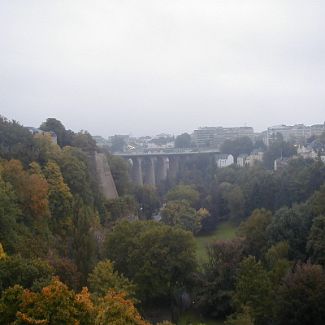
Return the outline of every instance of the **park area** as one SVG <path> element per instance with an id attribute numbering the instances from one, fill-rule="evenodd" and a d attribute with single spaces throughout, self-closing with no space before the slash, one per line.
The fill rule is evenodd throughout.
<path id="1" fill-rule="evenodd" d="M 196 247 L 197 257 L 200 264 L 204 263 L 208 260 L 207 247 L 211 244 L 217 241 L 225 240 L 229 240 L 235 238 L 236 236 L 237 227 L 229 222 L 220 223 L 216 230 L 212 233 L 207 235 L 203 235 L 195 237 L 196 241 Z M 202 323 L 206 325 L 223 325 L 225 321 L 221 320 L 219 321 L 217 320 L 205 318 L 200 315 L 194 311 L 189 311 L 182 314 L 178 322 L 178 325 L 197 325 Z"/>
<path id="2" fill-rule="evenodd" d="M 206 259 L 208 258 L 207 251 L 207 247 L 211 244 L 217 241 L 224 240 L 229 240 L 235 238 L 236 236 L 237 227 L 232 224 L 233 223 L 227 222 L 222 222 L 213 233 L 207 235 L 203 235 L 195 237 L 196 241 L 197 256 L 199 263 L 203 263 L 208 260 Z"/>

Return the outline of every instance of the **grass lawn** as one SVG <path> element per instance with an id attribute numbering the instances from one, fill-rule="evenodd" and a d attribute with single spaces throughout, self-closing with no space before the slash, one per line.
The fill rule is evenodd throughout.
<path id="1" fill-rule="evenodd" d="M 200 236 L 195 237 L 196 241 L 197 249 L 196 247 L 197 253 L 197 255 L 199 262 L 204 262 L 207 258 L 206 246 L 215 241 L 222 240 L 232 239 L 236 237 L 236 230 L 237 230 L 236 226 L 235 226 L 229 222 L 223 222 L 225 223 L 220 223 L 216 230 L 215 229 L 214 233 L 208 235 Z"/>
<path id="2" fill-rule="evenodd" d="M 177 323 L 177 325 L 196 325 L 202 323 L 203 323 L 206 325 L 223 325 L 224 323 L 223 321 L 211 320 L 201 317 L 197 314 L 193 312 L 187 312 L 182 315 Z"/>

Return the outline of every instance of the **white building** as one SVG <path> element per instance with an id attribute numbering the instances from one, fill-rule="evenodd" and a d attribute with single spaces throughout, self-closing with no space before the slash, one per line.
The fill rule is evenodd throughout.
<path id="1" fill-rule="evenodd" d="M 250 155 L 246 157 L 246 161 L 245 164 L 250 166 L 254 166 L 256 163 L 257 162 L 261 162 L 263 161 L 264 153 L 260 151 L 256 150 L 254 150 Z"/>
<path id="2" fill-rule="evenodd" d="M 310 158 L 311 159 L 315 159 L 319 156 L 318 155 L 312 148 L 299 145 L 298 149 L 297 150 L 297 154 L 303 158 L 306 159 Z"/>
<path id="3" fill-rule="evenodd" d="M 284 141 L 294 143 L 305 143 L 307 139 L 313 136 L 320 136 L 325 130 L 325 124 L 318 124 L 310 126 L 306 126 L 303 124 L 298 124 L 291 126 L 283 125 L 273 126 L 268 128 L 264 139 L 264 143 L 268 146 L 276 139 L 278 134 L 282 135 Z"/>
<path id="4" fill-rule="evenodd" d="M 215 156 L 215 158 L 216 164 L 218 168 L 222 168 L 227 167 L 233 164 L 234 164 L 234 159 L 233 155 L 229 154 L 219 154 Z"/>
<path id="5" fill-rule="evenodd" d="M 244 167 L 246 163 L 246 158 L 249 157 L 245 154 L 240 154 L 237 158 L 237 165 L 240 167 Z"/>

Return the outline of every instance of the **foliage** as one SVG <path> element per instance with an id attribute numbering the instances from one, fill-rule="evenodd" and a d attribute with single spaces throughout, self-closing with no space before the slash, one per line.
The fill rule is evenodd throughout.
<path id="1" fill-rule="evenodd" d="M 185 133 L 178 135 L 175 140 L 175 148 L 190 148 L 191 146 L 191 137 L 188 133 Z"/>
<path id="2" fill-rule="evenodd" d="M 194 186 L 186 185 L 178 185 L 167 193 L 166 196 L 166 200 L 169 201 L 181 201 L 185 200 L 186 201 L 193 207 L 195 207 L 198 202 L 199 198 L 199 192 L 192 187 Z"/>
<path id="3" fill-rule="evenodd" d="M 41 124 L 40 129 L 46 131 L 51 131 L 55 133 L 57 137 L 58 144 L 62 147 L 69 145 L 71 145 L 72 140 L 74 133 L 70 130 L 66 130 L 62 123 L 58 120 L 54 118 L 48 118 L 46 121 Z"/>
<path id="4" fill-rule="evenodd" d="M 256 209 L 246 221 L 242 222 L 239 228 L 238 232 L 239 236 L 244 237 L 244 244 L 245 254 L 255 256 L 258 258 L 262 257 L 266 251 L 268 244 L 268 240 L 266 232 L 266 228 L 268 227 L 271 222 L 272 218 L 271 212 L 264 209 Z"/>
<path id="5" fill-rule="evenodd" d="M 129 177 L 128 172 L 129 167 L 127 162 L 122 158 L 117 156 L 109 155 L 107 155 L 108 162 L 111 170 L 112 176 L 114 180 L 117 190 L 118 194 L 122 196 L 130 193 L 131 191 L 132 186 L 131 186 Z"/>
<path id="6" fill-rule="evenodd" d="M 7 256 L 7 257 L 0 259 L 0 292 L 7 288 L 18 284 L 26 288 L 30 288 L 37 289 L 41 287 L 45 284 L 49 282 L 53 273 L 53 269 L 45 262 L 39 259 L 26 259 L 19 256 Z"/>
<path id="7" fill-rule="evenodd" d="M 227 140 L 223 143 L 221 147 L 221 151 L 222 153 L 231 154 L 233 155 L 235 159 L 241 154 L 250 154 L 253 149 L 253 144 L 252 140 L 248 137 L 240 137 L 240 138 L 232 140 Z"/>
<path id="8" fill-rule="evenodd" d="M 320 216 L 313 219 L 313 223 L 309 234 L 307 245 L 307 251 L 310 258 L 313 263 L 318 264 L 325 266 L 325 218 L 324 216 Z"/>
<path id="9" fill-rule="evenodd" d="M 244 306 L 242 311 L 237 313 L 236 313 L 230 317 L 229 317 L 225 323 L 225 325 L 254 325 L 255 323 L 250 310 L 247 306 Z"/>
<path id="10" fill-rule="evenodd" d="M 242 240 L 238 239 L 233 240 L 225 241 L 219 241 L 214 243 L 208 247 L 208 262 L 204 265 L 203 272 L 198 276 L 195 292 L 195 297 L 196 307 L 200 309 L 205 315 L 209 315 L 217 318 L 224 317 L 232 311 L 231 301 L 234 288 L 236 270 L 243 256 Z"/>
<path id="11" fill-rule="evenodd" d="M 96 317 L 95 321 L 95 325 L 104 325 L 108 324 L 117 325 L 151 325 L 143 319 L 136 309 L 132 301 L 126 299 L 125 293 L 121 292 L 116 292 L 112 290 L 106 294 L 106 296 L 100 299 L 99 307 L 99 311 Z"/>
<path id="12" fill-rule="evenodd" d="M 303 259 L 306 255 L 306 245 L 310 227 L 311 227 L 312 218 L 310 217 L 310 213 L 307 206 L 302 205 L 300 206 L 296 206 L 290 209 L 286 208 L 279 209 L 275 214 L 273 219 L 267 229 L 267 235 L 269 239 L 270 244 L 276 243 L 280 241 L 287 241 L 289 245 L 289 257 L 296 259 Z"/>
<path id="13" fill-rule="evenodd" d="M 272 315 L 273 309 L 273 299 L 272 284 L 267 272 L 263 267 L 261 263 L 256 261 L 255 257 L 250 256 L 241 261 L 236 282 L 235 288 L 234 301 L 239 308 L 242 306 L 246 306 L 251 310 L 251 314 L 257 325 L 261 324 L 261 325 L 265 324 L 267 319 Z"/>
<path id="14" fill-rule="evenodd" d="M 137 296 L 143 301 L 148 302 L 154 299 L 165 299 L 170 300 L 173 293 L 176 288 L 181 288 L 189 283 L 192 273 L 195 269 L 195 245 L 193 237 L 191 234 L 180 229 L 149 221 L 125 222 L 118 223 L 109 235 L 106 242 L 106 256 L 114 262 L 118 271 L 122 273 L 134 282 L 137 286 Z"/>
<path id="15" fill-rule="evenodd" d="M 324 272 L 320 266 L 309 264 L 301 264 L 299 263 L 285 278 L 279 290 L 276 306 L 276 318 L 279 325 L 296 325 L 323 324 L 325 320 L 325 277 Z"/>
<path id="16" fill-rule="evenodd" d="M 290 157 L 296 154 L 296 150 L 294 146 L 293 145 L 286 142 L 280 137 L 278 137 L 275 141 L 271 143 L 267 150 L 264 154 L 264 163 L 267 168 L 272 169 L 273 169 L 274 165 L 274 160 L 275 160 L 282 157 Z"/>
<path id="17" fill-rule="evenodd" d="M 178 226 L 183 229 L 196 233 L 200 230 L 201 226 L 201 215 L 196 212 L 189 204 L 186 200 L 182 201 L 173 201 L 167 202 L 167 204 L 161 209 L 160 213 L 162 222 L 170 226 Z"/>
<path id="18" fill-rule="evenodd" d="M 149 185 L 143 185 L 145 186 L 137 187 L 135 191 L 134 195 L 140 207 L 140 217 L 143 217 L 148 220 L 153 216 L 154 212 L 158 210 L 160 206 L 160 201 L 159 197 L 155 188 Z"/>
<path id="19" fill-rule="evenodd" d="M 18 159 L 22 161 L 26 165 L 27 165 L 36 158 L 36 147 L 33 138 L 32 134 L 25 128 L 15 121 L 10 121 L 0 115 L 0 157 L 6 159 Z"/>
<path id="20" fill-rule="evenodd" d="M 88 279 L 89 287 L 92 293 L 94 293 L 99 296 L 104 296 L 110 290 L 114 290 L 117 292 L 124 292 L 130 297 L 134 296 L 135 292 L 135 288 L 134 284 L 121 274 L 114 270 L 114 263 L 108 260 L 103 260 L 105 261 L 100 261 L 89 275 Z"/>

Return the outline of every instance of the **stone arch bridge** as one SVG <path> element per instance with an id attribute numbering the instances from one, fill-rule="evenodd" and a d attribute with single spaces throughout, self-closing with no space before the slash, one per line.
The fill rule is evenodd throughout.
<path id="1" fill-rule="evenodd" d="M 151 152 L 145 153 L 147 152 L 119 153 L 115 153 L 114 155 L 121 157 L 128 161 L 130 167 L 129 171 L 131 180 L 137 185 L 141 185 L 146 184 L 154 186 L 162 181 L 166 180 L 168 177 L 175 178 L 182 164 L 191 157 L 201 155 L 213 157 L 220 152 L 215 150 L 211 151 L 185 151 L 163 152 L 159 152 L 155 153 Z"/>

